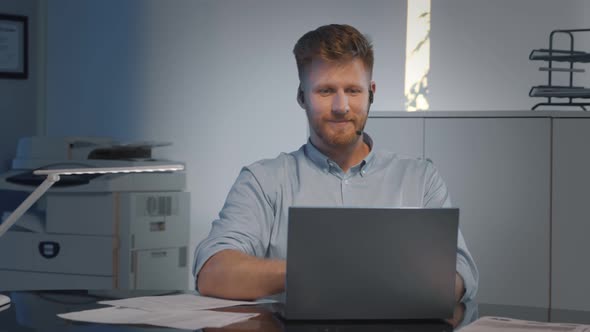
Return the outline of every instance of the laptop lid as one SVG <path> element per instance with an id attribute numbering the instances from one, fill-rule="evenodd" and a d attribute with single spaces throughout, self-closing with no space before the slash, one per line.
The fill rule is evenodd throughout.
<path id="1" fill-rule="evenodd" d="M 455 302 L 454 291 L 459 210 L 455 208 L 357 208 L 291 207 L 289 211 L 287 254 L 286 301 L 282 315 L 288 319 L 438 319 L 452 317 Z"/>

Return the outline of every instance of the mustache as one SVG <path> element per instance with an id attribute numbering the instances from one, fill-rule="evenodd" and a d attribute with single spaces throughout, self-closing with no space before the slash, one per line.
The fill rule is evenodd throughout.
<path id="1" fill-rule="evenodd" d="M 348 115 L 349 116 L 345 115 L 340 116 L 336 115 L 337 116 L 331 115 L 333 116 L 328 116 L 323 119 L 323 120 L 328 121 L 339 121 L 343 122 L 348 121 L 354 121 L 358 119 L 357 117 Z"/>

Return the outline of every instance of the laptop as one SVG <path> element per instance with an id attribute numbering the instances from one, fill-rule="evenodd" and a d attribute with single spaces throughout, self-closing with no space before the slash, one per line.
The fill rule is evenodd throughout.
<path id="1" fill-rule="evenodd" d="M 289 212 L 285 301 L 278 314 L 288 320 L 365 320 L 382 319 L 386 320 L 443 319 L 452 317 L 455 305 L 454 292 L 459 210 L 455 208 L 388 208 L 290 207 Z"/>

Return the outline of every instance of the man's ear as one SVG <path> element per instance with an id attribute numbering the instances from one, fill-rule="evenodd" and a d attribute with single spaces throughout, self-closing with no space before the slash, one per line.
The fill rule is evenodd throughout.
<path id="1" fill-rule="evenodd" d="M 297 92 L 297 101 L 301 108 L 305 109 L 305 101 L 303 89 L 302 89 L 300 85 Z"/>

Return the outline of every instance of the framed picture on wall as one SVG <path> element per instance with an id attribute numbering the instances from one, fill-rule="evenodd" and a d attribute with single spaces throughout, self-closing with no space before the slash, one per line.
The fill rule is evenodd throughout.
<path id="1" fill-rule="evenodd" d="M 26 79 L 28 76 L 28 18 L 23 16 L 0 14 L 0 79 L 6 78 L 19 79 Z"/>

